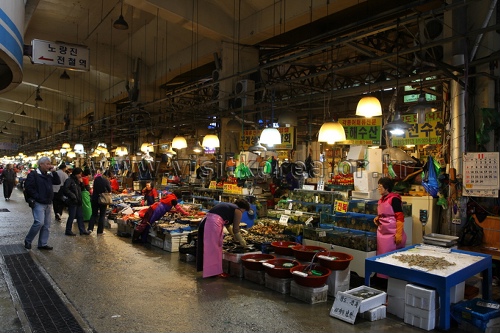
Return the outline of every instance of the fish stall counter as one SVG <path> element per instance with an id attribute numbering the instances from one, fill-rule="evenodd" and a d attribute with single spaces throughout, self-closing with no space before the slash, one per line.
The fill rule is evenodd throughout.
<path id="1" fill-rule="evenodd" d="M 414 245 L 398 250 L 365 259 L 365 285 L 370 286 L 370 277 L 372 273 L 380 273 L 395 278 L 418 284 L 435 288 L 440 299 L 439 320 L 438 328 L 446 330 L 450 329 L 450 313 L 451 309 L 450 298 L 450 289 L 458 284 L 479 273 L 482 273 L 482 285 L 483 299 L 490 299 L 492 292 L 492 257 L 486 254 L 450 249 L 427 245 Z"/>

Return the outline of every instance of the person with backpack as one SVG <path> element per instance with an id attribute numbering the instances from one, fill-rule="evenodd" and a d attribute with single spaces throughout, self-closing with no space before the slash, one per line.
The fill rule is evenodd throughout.
<path id="1" fill-rule="evenodd" d="M 49 158 L 44 156 L 38 160 L 38 167 L 27 175 L 24 186 L 25 195 L 29 201 L 29 204 L 32 210 L 34 221 L 24 241 L 24 245 L 26 249 L 31 249 L 34 238 L 38 235 L 38 249 L 43 250 L 51 250 L 54 248 L 48 245 L 50 231 L 52 208 L 52 203 L 54 195 L 53 189 L 53 185 L 60 185 L 60 179 L 57 172 L 53 171 L 53 167 Z"/>
<path id="2" fill-rule="evenodd" d="M 68 199 L 68 218 L 66 224 L 65 235 L 70 236 L 76 236 L 76 234 L 72 232 L 72 225 L 75 218 L 77 219 L 77 223 L 80 235 L 91 235 L 85 228 L 84 223 L 82 203 L 82 192 L 85 191 L 85 186 L 82 181 L 82 176 L 83 170 L 78 167 L 73 170 L 71 174 L 62 186 L 63 193 Z"/>

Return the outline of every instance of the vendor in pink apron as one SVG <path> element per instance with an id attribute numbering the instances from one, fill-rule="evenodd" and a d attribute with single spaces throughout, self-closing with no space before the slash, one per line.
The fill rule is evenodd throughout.
<path id="1" fill-rule="evenodd" d="M 378 202 L 378 216 L 375 217 L 374 222 L 378 227 L 377 230 L 377 255 L 382 254 L 402 248 L 405 246 L 407 237 L 404 231 L 404 216 L 402 208 L 401 195 L 392 192 L 392 191 L 394 185 L 393 180 L 387 177 L 384 177 L 378 180 L 378 190 L 381 197 Z M 385 275 L 377 274 L 378 277 L 383 278 L 388 278 Z"/>
<path id="2" fill-rule="evenodd" d="M 243 199 L 239 199 L 232 203 L 227 203 L 223 202 L 216 205 L 208 212 L 206 216 L 201 222 L 198 229 L 197 251 L 196 253 L 197 271 L 203 271 L 203 278 L 214 276 L 226 277 L 227 275 L 223 273 L 222 263 L 223 251 L 224 226 L 227 226 L 227 228 L 235 240 L 239 242 L 243 247 L 247 245 L 240 232 L 240 222 L 244 211 L 248 211 L 250 208 L 249 202 Z"/>

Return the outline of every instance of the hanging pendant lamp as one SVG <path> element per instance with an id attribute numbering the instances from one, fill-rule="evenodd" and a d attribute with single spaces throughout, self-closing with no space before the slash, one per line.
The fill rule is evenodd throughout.
<path id="1" fill-rule="evenodd" d="M 325 142 L 329 144 L 333 144 L 339 141 L 345 141 L 346 137 L 345 130 L 342 124 L 333 121 L 331 122 L 327 122 L 322 125 L 319 131 L 318 138 L 318 142 Z"/>
<path id="2" fill-rule="evenodd" d="M 375 97 L 373 96 L 364 96 L 358 103 L 356 110 L 356 115 L 358 116 L 362 116 L 366 118 L 369 118 L 382 115 L 382 109 L 380 101 Z"/>
<path id="3" fill-rule="evenodd" d="M 401 120 L 400 114 L 399 110 L 394 113 L 393 121 L 390 122 L 386 124 L 383 128 L 384 130 L 389 131 L 392 135 L 396 136 L 400 136 L 404 135 L 405 131 L 412 127 L 413 126 Z"/>
<path id="4" fill-rule="evenodd" d="M 172 148 L 177 149 L 182 149 L 187 147 L 187 143 L 186 139 L 182 136 L 175 136 L 172 142 Z"/>
<path id="5" fill-rule="evenodd" d="M 205 135 L 203 139 L 202 144 L 203 147 L 212 148 L 219 148 L 220 146 L 220 141 L 216 134 L 208 134 L 206 135 Z"/>
<path id="6" fill-rule="evenodd" d="M 266 145 L 270 147 L 281 144 L 281 134 L 278 129 L 274 128 L 265 128 L 262 132 L 260 136 L 260 143 Z"/>
<path id="7" fill-rule="evenodd" d="M 259 155 L 262 153 L 267 151 L 267 148 L 261 145 L 260 142 L 259 137 L 256 137 L 255 140 L 255 144 L 247 149 L 250 150 L 248 151 L 255 153 Z"/>

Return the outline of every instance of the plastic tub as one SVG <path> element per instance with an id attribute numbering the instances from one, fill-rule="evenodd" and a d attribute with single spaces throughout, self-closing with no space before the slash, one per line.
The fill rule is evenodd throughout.
<path id="1" fill-rule="evenodd" d="M 270 243 L 273 248 L 275 253 L 278 254 L 289 256 L 293 256 L 293 252 L 292 247 L 300 244 L 295 242 L 285 241 L 277 241 Z"/>
<path id="2" fill-rule="evenodd" d="M 348 268 L 350 263 L 354 257 L 348 253 L 331 251 L 328 251 L 319 255 L 318 256 L 318 260 L 320 265 L 327 268 L 331 270 L 344 270 Z M 332 260 L 328 258 L 336 258 Z"/>
<path id="3" fill-rule="evenodd" d="M 292 276 L 295 282 L 300 285 L 306 287 L 311 287 L 315 288 L 324 286 L 326 284 L 327 280 L 331 273 L 331 270 L 325 267 L 315 264 L 311 266 L 309 265 L 299 265 L 292 268 L 291 269 Z M 306 274 L 306 277 L 301 275 Z"/>
<path id="4" fill-rule="evenodd" d="M 316 253 L 320 252 L 324 252 L 328 251 L 326 248 L 318 246 L 297 245 L 292 247 L 293 253 L 296 259 L 306 261 L 311 261 L 316 254 Z"/>
<path id="5" fill-rule="evenodd" d="M 271 259 L 264 263 L 263 265 L 266 273 L 270 276 L 276 278 L 292 278 L 292 274 L 290 269 L 301 264 L 298 261 L 290 259 Z M 290 265 L 292 267 L 285 267 Z"/>
<path id="6" fill-rule="evenodd" d="M 258 271 L 262 271 L 264 270 L 264 266 L 262 266 L 262 263 L 267 261 L 271 259 L 275 259 L 275 255 L 265 254 L 249 254 L 241 257 L 241 261 L 242 261 L 244 267 L 248 269 Z"/>

